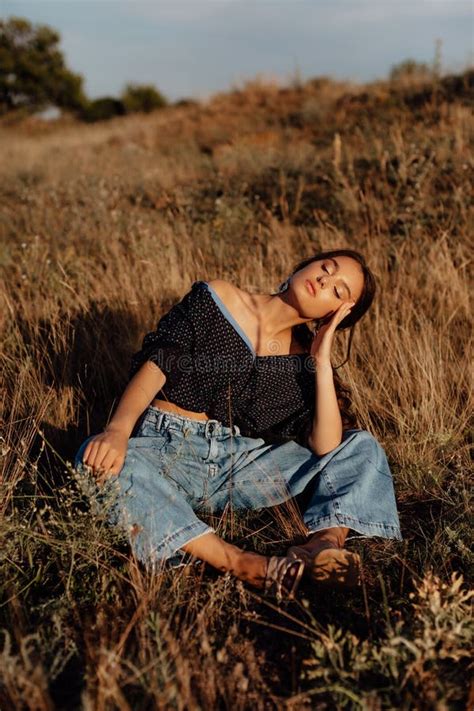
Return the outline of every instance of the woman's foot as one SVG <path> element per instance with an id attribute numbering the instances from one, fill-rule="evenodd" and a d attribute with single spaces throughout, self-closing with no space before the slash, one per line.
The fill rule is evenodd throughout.
<path id="1" fill-rule="evenodd" d="M 303 559 L 304 563 L 305 575 L 309 577 L 312 581 L 325 586 L 339 588 L 348 588 L 357 587 L 360 583 L 360 556 L 346 549 L 330 548 L 326 548 L 312 555 L 308 555 L 297 547 L 289 548 L 287 556 Z"/>
<path id="2" fill-rule="evenodd" d="M 222 572 L 229 572 L 241 580 L 257 588 L 276 595 L 280 599 L 284 597 L 289 598 L 293 597 L 304 570 L 304 561 L 295 561 L 296 556 L 288 557 L 268 557 L 252 552 L 243 551 L 236 546 L 224 541 L 212 531 L 203 535 L 182 546 L 182 550 L 208 563 Z"/>
<path id="3" fill-rule="evenodd" d="M 351 588 L 360 585 L 360 556 L 342 547 L 345 537 L 338 534 L 349 529 L 331 529 L 336 535 L 330 537 L 324 532 L 319 532 L 313 535 L 305 544 L 290 547 L 286 556 L 303 559 L 305 568 L 305 575 L 314 582 L 328 587 L 341 588 Z"/>

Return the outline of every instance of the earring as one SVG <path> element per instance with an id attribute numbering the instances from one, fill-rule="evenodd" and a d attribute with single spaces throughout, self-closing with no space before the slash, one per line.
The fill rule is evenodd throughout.
<path id="1" fill-rule="evenodd" d="M 320 319 L 313 319 L 315 320 L 306 323 L 306 325 L 313 335 L 316 335 L 320 329 L 322 324 Z"/>
<path id="2" fill-rule="evenodd" d="M 292 277 L 288 277 L 285 281 L 280 284 L 278 288 L 277 293 L 281 293 L 285 291 L 289 288 L 290 278 Z"/>

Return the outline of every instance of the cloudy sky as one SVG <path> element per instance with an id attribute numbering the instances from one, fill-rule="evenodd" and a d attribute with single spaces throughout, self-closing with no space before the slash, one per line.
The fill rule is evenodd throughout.
<path id="1" fill-rule="evenodd" d="M 86 92 L 93 98 L 107 94 L 118 95 L 127 81 L 152 82 L 171 100 L 186 97 L 206 98 L 214 92 L 227 90 L 259 75 L 286 84 L 297 72 L 303 79 L 320 75 L 357 81 L 366 81 L 387 76 L 391 66 L 409 57 L 432 64 L 437 37 L 442 40 L 443 71 L 458 71 L 473 63 L 473 2 L 467 0 L 107 0 L 0 0 L 0 17 L 5 18 L 14 15 L 50 25 L 59 30 L 65 55 L 70 68 L 84 76 Z"/>

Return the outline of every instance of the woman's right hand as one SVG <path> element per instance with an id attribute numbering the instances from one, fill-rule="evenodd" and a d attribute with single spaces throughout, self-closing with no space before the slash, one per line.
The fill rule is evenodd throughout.
<path id="1" fill-rule="evenodd" d="M 82 460 L 85 465 L 91 467 L 99 482 L 102 481 L 110 475 L 118 475 L 122 468 L 125 460 L 128 444 L 128 438 L 126 434 L 118 431 L 106 431 L 97 435 L 90 440 L 85 449 Z"/>

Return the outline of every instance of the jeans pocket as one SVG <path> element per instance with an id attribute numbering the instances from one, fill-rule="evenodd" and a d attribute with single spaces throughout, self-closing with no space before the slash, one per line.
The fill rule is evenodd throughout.
<path id="1" fill-rule="evenodd" d="M 128 450 L 138 449 L 143 450 L 148 450 L 152 453 L 158 453 L 164 450 L 170 444 L 171 438 L 169 431 L 167 430 L 163 432 L 155 431 L 151 434 L 142 435 L 130 438 L 128 444 Z"/>

